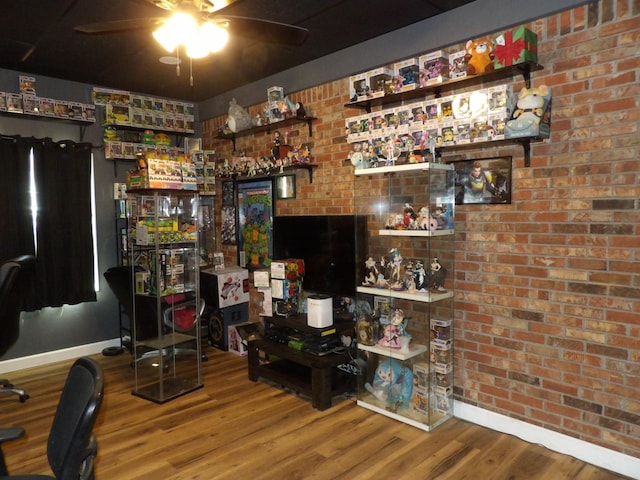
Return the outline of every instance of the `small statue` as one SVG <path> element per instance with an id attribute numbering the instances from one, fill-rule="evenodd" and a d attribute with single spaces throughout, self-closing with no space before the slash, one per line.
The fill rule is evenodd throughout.
<path id="1" fill-rule="evenodd" d="M 444 283 L 447 272 L 446 268 L 441 265 L 438 258 L 434 257 L 430 265 L 431 281 L 431 286 L 432 290 L 439 292 L 446 292 L 446 289 L 444 287 Z"/>

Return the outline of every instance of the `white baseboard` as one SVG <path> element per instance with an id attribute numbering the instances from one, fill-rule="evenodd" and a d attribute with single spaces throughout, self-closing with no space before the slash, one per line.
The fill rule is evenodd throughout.
<path id="1" fill-rule="evenodd" d="M 36 367 L 58 362 L 77 358 L 83 356 L 101 353 L 104 348 L 116 346 L 120 347 L 120 338 L 90 344 L 72 347 L 65 349 L 42 353 L 30 356 L 0 361 L 0 374 L 3 374 L 28 368 Z"/>
<path id="2" fill-rule="evenodd" d="M 590 464 L 636 479 L 640 479 L 640 458 L 630 456 L 550 430 L 496 413 L 459 401 L 454 401 L 454 417 L 504 433 L 510 434 L 530 443 L 541 445 L 553 451 L 568 455 Z"/>

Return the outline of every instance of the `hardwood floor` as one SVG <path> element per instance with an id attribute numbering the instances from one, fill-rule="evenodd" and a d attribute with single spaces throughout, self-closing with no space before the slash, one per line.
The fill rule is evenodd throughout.
<path id="1" fill-rule="evenodd" d="M 105 398 L 96 429 L 99 451 L 96 467 L 96 479 L 288 479 L 393 479 L 518 480 L 537 479 L 609 480 L 626 478 L 510 436 L 455 419 L 428 433 L 358 407 L 352 399 L 337 399 L 332 408 L 323 412 L 315 411 L 307 401 L 263 382 L 253 383 L 247 379 L 246 358 L 209 348 L 209 361 L 203 363 L 204 387 L 161 406 L 131 395 L 133 374 L 128 353 L 114 357 L 95 356 L 105 371 Z M 27 431 L 27 437 L 4 446 L 10 473 L 51 473 L 46 461 L 46 440 L 60 390 L 72 361 L 58 364 L 15 372 L 9 375 L 14 384 L 26 389 L 32 398 L 22 405 L 15 397 L 0 396 L 0 426 L 23 426 Z"/>

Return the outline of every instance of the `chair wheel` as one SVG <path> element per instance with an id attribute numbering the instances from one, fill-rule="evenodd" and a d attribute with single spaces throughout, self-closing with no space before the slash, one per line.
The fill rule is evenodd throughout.
<path id="1" fill-rule="evenodd" d="M 19 396 L 19 399 L 21 403 L 24 403 L 30 398 L 28 394 L 24 394 Z"/>
<path id="2" fill-rule="evenodd" d="M 3 382 L 2 385 L 2 387 L 7 388 L 12 388 L 15 386 L 12 383 L 8 382 Z"/>

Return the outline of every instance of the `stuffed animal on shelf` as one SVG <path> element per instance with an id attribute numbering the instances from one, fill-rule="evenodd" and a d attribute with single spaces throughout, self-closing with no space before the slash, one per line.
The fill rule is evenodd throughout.
<path id="1" fill-rule="evenodd" d="M 469 40 L 466 45 L 466 51 L 465 58 L 467 75 L 473 75 L 493 71 L 494 67 L 493 61 L 494 57 L 494 43 L 490 37 L 483 37 L 477 40 Z"/>
<path id="2" fill-rule="evenodd" d="M 380 361 L 376 369 L 372 383 L 366 382 L 365 389 L 371 393 L 378 400 L 384 402 L 395 410 L 399 408 L 408 408 L 411 401 L 413 390 L 413 374 L 410 368 L 404 367 L 395 359 L 386 358 Z"/>
<path id="3" fill-rule="evenodd" d="M 516 108 L 513 112 L 510 120 L 506 123 L 504 132 L 505 138 L 531 137 L 537 137 L 548 138 L 550 133 L 550 115 L 551 93 L 549 88 L 545 85 L 540 85 L 539 87 L 523 88 L 519 94 Z"/>

